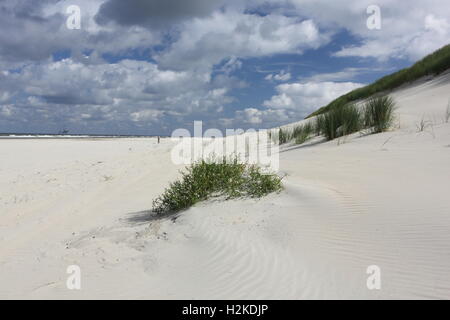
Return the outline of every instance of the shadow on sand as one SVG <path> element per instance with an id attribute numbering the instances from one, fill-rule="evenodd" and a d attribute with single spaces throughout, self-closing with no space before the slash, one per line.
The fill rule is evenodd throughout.
<path id="1" fill-rule="evenodd" d="M 130 213 L 128 213 L 126 219 L 125 217 L 124 221 L 130 224 L 137 225 L 147 224 L 152 222 L 155 221 L 166 220 L 170 219 L 174 222 L 175 222 L 179 215 L 179 211 L 178 213 L 156 214 L 154 211 L 150 210 L 146 210 L 144 211 Z"/>
<path id="2" fill-rule="evenodd" d="M 325 139 L 322 139 L 317 141 L 301 144 L 303 145 L 294 145 L 287 147 L 282 150 L 279 151 L 280 155 L 282 153 L 290 152 L 289 151 L 300 149 L 304 149 L 311 148 L 317 145 L 327 142 Z"/>

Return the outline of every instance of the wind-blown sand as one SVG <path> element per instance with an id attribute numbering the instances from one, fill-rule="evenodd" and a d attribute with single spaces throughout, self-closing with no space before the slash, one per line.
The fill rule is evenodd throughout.
<path id="1" fill-rule="evenodd" d="M 443 121 L 450 94 L 450 74 L 399 90 L 392 95 L 398 103 L 399 128 L 387 133 L 365 136 L 358 134 L 325 144 L 315 140 L 303 146 L 287 146 L 280 151 L 281 172 L 286 174 L 284 191 L 259 200 L 243 200 L 203 203 L 183 213 L 176 219 L 149 220 L 152 199 L 162 192 L 169 182 L 177 178 L 179 168 L 170 161 L 171 141 L 164 139 L 159 146 L 154 139 L 74 139 L 70 140 L 0 139 L 0 298 L 37 298 L 78 299 L 84 298 L 193 299 L 307 299 L 450 298 L 450 124 Z M 368 290 L 366 268 L 374 264 L 381 268 L 382 290 Z M 66 268 L 73 264 L 81 266 L 81 290 L 68 290 Z M 423 118 L 433 123 L 423 132 L 418 132 L 416 126 Z"/>

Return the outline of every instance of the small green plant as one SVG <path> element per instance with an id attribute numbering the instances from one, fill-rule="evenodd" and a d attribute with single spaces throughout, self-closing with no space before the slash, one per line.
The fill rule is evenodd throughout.
<path id="1" fill-rule="evenodd" d="M 318 134 L 324 135 L 327 140 L 332 140 L 358 131 L 362 129 L 361 113 L 355 105 L 352 104 L 348 105 L 344 105 L 337 108 L 333 109 L 326 113 L 318 116 L 316 122 L 316 130 Z"/>
<path id="2" fill-rule="evenodd" d="M 273 192 L 281 191 L 282 187 L 281 178 L 274 174 L 264 174 L 258 166 L 240 163 L 237 158 L 224 158 L 219 161 L 209 161 L 201 160 L 191 165 L 181 172 L 182 176 L 180 180 L 174 182 L 158 197 L 153 202 L 153 211 L 158 214 L 174 213 L 186 209 L 199 202 L 214 197 L 224 197 L 228 199 L 243 197 L 259 198 Z"/>
<path id="3" fill-rule="evenodd" d="M 387 96 L 381 96 L 372 98 L 365 104 L 364 121 L 365 127 L 373 129 L 374 133 L 380 133 L 388 130 L 393 125 L 394 119 L 395 101 L 391 97 Z"/>
<path id="4" fill-rule="evenodd" d="M 416 124 L 416 129 L 417 127 L 418 132 L 423 132 L 429 127 L 432 125 L 430 121 L 425 120 L 425 117 L 423 116 L 420 122 Z"/>

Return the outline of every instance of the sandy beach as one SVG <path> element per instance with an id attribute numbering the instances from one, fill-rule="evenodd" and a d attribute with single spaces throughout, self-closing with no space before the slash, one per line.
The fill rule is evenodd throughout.
<path id="1" fill-rule="evenodd" d="M 450 96 L 450 73 L 429 81 L 424 81 L 399 89 L 392 94 L 398 105 L 395 129 L 385 133 L 373 135 L 356 134 L 330 142 L 323 142 L 318 138 L 302 146 L 290 145 L 282 147 L 280 154 L 280 174 L 286 174 L 283 192 L 257 200 L 212 201 L 201 203 L 173 218 L 157 219 L 150 212 L 152 201 L 169 183 L 177 178 L 182 167 L 173 164 L 169 155 L 174 143 L 164 138 L 159 145 L 156 138 L 84 139 L 0 139 L 0 298 L 51 299 L 390 299 L 450 299 L 450 124 L 445 122 L 444 115 Z M 81 290 L 68 290 L 66 285 L 68 265 L 78 265 L 81 269 Z M 381 269 L 381 290 L 368 290 L 366 269 L 373 264 Z M 416 127 L 423 118 L 429 123 L 422 132 Z"/>

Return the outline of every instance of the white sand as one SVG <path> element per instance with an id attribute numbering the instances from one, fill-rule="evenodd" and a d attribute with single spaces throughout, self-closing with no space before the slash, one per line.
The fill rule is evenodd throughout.
<path id="1" fill-rule="evenodd" d="M 400 128 L 392 132 L 368 136 L 355 135 L 337 141 L 288 147 L 281 151 L 281 171 L 287 174 L 285 192 L 262 199 L 204 203 L 185 212 L 176 220 L 147 220 L 152 200 L 179 174 L 170 159 L 171 141 L 165 140 L 158 146 L 156 139 L 38 140 L 0 139 L 0 298 L 55 298 L 59 299 L 82 298 L 230 299 L 365 298 L 450 298 L 450 124 L 442 123 L 450 94 L 450 74 L 435 80 L 400 90 L 393 95 L 397 99 Z M 80 265 L 82 274 L 82 287 L 79 291 L 66 289 L 66 267 L 73 264 Z M 366 267 L 377 264 L 381 269 L 382 289 L 371 291 L 366 288 Z M 433 123 L 423 132 L 417 133 L 416 125 L 423 117 Z"/>

